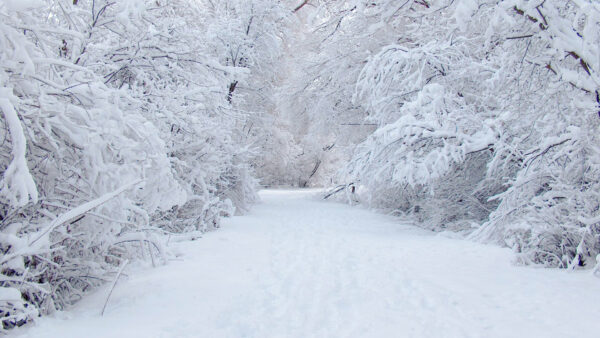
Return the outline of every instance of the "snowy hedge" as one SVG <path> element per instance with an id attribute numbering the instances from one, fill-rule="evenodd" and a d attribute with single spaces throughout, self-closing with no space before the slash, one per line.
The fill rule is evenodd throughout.
<path id="1" fill-rule="evenodd" d="M 388 2 L 395 12 L 390 18 L 391 8 L 376 12 L 384 3 L 365 9 L 365 14 L 379 16 L 386 25 L 401 33 L 399 39 L 383 47 L 369 59 L 357 81 L 356 99 L 369 113 L 368 120 L 379 125 L 379 129 L 360 145 L 348 168 L 350 179 L 360 182 L 371 203 L 418 216 L 427 226 L 437 230 L 450 229 L 466 231 L 474 238 L 495 241 L 515 249 L 521 262 L 542 264 L 555 267 L 594 266 L 596 255 L 600 253 L 600 150 L 599 143 L 600 111 L 599 86 L 600 5 L 589 1 L 535 1 L 517 0 L 493 1 L 437 1 Z"/>
<path id="2" fill-rule="evenodd" d="M 254 117 L 243 110 L 243 97 L 233 106 L 231 82 L 243 83 L 253 72 L 251 65 L 228 64 L 215 46 L 220 40 L 209 31 L 233 25 L 218 13 L 214 6 L 231 9 L 233 1 L 161 1 L 49 0 L 21 1 L 12 0 L 0 2 L 0 173 L 0 306 L 1 330 L 20 325 L 39 315 L 63 308 L 81 298 L 83 293 L 112 278 L 123 261 L 139 258 L 158 263 L 168 258 L 164 243 L 170 234 L 203 231 L 218 227 L 221 217 L 246 208 L 255 198 L 255 180 L 252 176 L 249 159 L 256 157 L 240 127 Z M 272 13 L 276 10 L 257 0 L 256 5 L 238 13 L 258 26 L 261 21 L 250 10 Z M 231 43 L 246 41 L 248 33 L 241 25 L 237 30 L 229 29 Z M 263 56 L 256 51 L 252 56 L 257 64 Z M 273 45 L 267 58 L 274 58 L 277 46 Z M 249 2 L 239 1 L 241 9 Z"/>
<path id="3" fill-rule="evenodd" d="M 376 208 L 413 217 L 429 229 L 458 231 L 476 240 L 491 241 L 514 248 L 520 262 L 564 268 L 593 267 L 600 252 L 600 153 L 598 132 L 600 125 L 600 6 L 596 1 L 528 0 L 439 0 L 377 1 L 349 0 L 323 3 L 311 13 L 306 8 L 306 20 L 315 27 L 308 38 L 319 54 L 312 58 L 313 49 L 301 55 L 297 59 L 309 58 L 306 68 L 309 76 L 297 75 L 302 83 L 296 86 L 312 91 L 301 95 L 298 102 L 309 98 L 318 105 L 304 105 L 293 108 L 337 131 L 330 143 L 356 144 L 355 150 L 338 179 L 343 184 L 353 183 L 360 200 Z M 306 138 L 325 137 L 326 132 L 306 129 Z"/>

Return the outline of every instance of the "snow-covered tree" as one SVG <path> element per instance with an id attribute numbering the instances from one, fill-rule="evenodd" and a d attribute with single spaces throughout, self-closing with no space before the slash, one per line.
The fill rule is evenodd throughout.
<path id="1" fill-rule="evenodd" d="M 434 229 L 452 227 L 471 230 L 476 227 L 474 237 L 497 240 L 518 250 L 522 261 L 564 267 L 588 264 L 598 253 L 598 155 L 596 137 L 599 120 L 598 86 L 598 5 L 592 2 L 532 1 L 410 1 L 400 3 L 383 1 L 363 7 L 365 17 L 378 11 L 368 7 L 380 7 L 378 29 L 385 27 L 397 31 L 399 38 L 382 42 L 381 51 L 369 58 L 358 80 L 354 100 L 368 111 L 368 120 L 380 126 L 358 149 L 348 169 L 349 180 L 361 182 L 367 200 L 377 206 L 416 214 Z"/>
<path id="2" fill-rule="evenodd" d="M 238 122 L 246 115 L 228 103 L 229 84 L 239 75 L 238 70 L 224 63 L 198 38 L 214 39 L 198 21 L 204 11 L 196 1 L 78 1 L 1 2 L 0 7 L 0 65 L 1 152 L 0 165 L 2 172 L 0 196 L 0 291 L 0 314 L 3 329 L 20 325 L 39 315 L 63 308 L 81 298 L 84 292 L 111 278 L 111 274 L 128 259 L 145 258 L 157 263 L 165 259 L 164 233 L 205 230 L 218 226 L 220 217 L 246 207 L 254 198 L 254 180 L 250 171 L 250 152 L 244 140 L 238 137 Z"/>

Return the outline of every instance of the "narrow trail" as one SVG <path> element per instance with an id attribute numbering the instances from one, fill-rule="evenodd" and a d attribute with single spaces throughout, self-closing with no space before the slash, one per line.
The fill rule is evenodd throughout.
<path id="1" fill-rule="evenodd" d="M 398 219 L 373 213 L 360 208 L 318 200 L 314 191 L 262 191 L 262 202 L 247 215 L 226 220 L 222 229 L 207 234 L 199 241 L 177 244 L 182 260 L 154 269 L 132 273 L 116 287 L 104 317 L 98 316 L 108 289 L 102 288 L 68 311 L 41 320 L 33 326 L 16 332 L 27 337 L 376 337 L 596 337 L 600 329 L 600 281 L 588 272 L 567 273 L 563 271 L 517 267 L 511 264 L 512 255 L 509 250 L 441 236 L 399 223 Z"/>

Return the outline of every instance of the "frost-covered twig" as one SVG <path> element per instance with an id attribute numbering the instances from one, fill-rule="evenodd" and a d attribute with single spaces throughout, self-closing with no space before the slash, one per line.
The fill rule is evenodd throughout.
<path id="1" fill-rule="evenodd" d="M 125 267 L 129 262 L 129 260 L 125 260 L 121 265 L 110 287 L 109 292 L 107 296 L 101 312 L 101 316 L 103 316 L 113 291 L 118 281 L 118 280 L 122 273 Z"/>

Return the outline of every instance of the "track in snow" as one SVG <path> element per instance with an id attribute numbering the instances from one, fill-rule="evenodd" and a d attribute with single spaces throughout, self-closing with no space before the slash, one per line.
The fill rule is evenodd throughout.
<path id="1" fill-rule="evenodd" d="M 16 332 L 28 337 L 377 337 L 595 337 L 600 333 L 600 281 L 586 272 L 568 273 L 563 271 L 516 267 L 510 264 L 512 255 L 509 250 L 443 237 L 399 223 L 397 219 L 344 205 L 319 201 L 314 191 L 262 191 L 262 204 L 255 206 L 250 214 L 226 220 L 221 230 L 206 234 L 201 240 L 180 244 L 176 249 L 182 253 L 183 259 L 155 269 L 133 273 L 117 285 L 104 318 L 99 315 L 107 291 L 106 287 L 86 298 L 73 309 L 38 321 L 35 325 Z"/>

